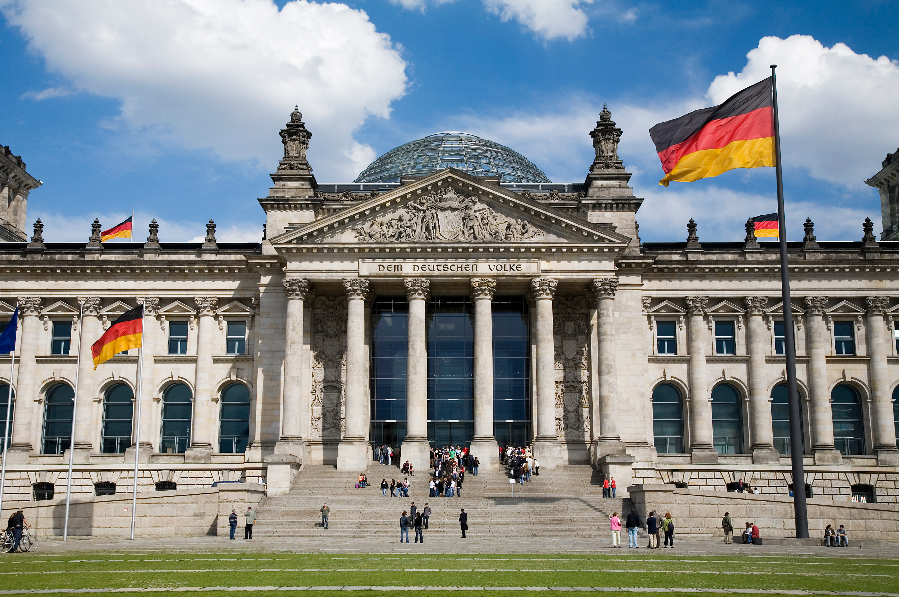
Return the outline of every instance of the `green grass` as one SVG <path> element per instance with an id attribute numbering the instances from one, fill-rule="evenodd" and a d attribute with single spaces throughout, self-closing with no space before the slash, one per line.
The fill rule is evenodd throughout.
<path id="1" fill-rule="evenodd" d="M 590 587 L 651 589 L 639 595 L 653 595 L 697 588 L 726 594 L 738 589 L 754 589 L 772 595 L 794 590 L 814 591 L 899 593 L 899 560 L 851 558 L 836 559 L 775 554 L 769 557 L 657 556 L 647 554 L 564 556 L 530 555 L 384 555 L 222 554 L 107 554 L 91 553 L 78 556 L 35 553 L 21 556 L 8 555 L 0 558 L 0 591 L 18 590 L 145 589 L 159 589 L 160 595 L 182 587 L 290 587 L 365 586 L 388 587 L 485 587 L 480 593 L 508 595 L 507 591 L 490 591 L 490 587 Z M 203 591 L 203 595 L 238 595 L 247 591 Z M 435 593 L 458 595 L 468 593 L 454 589 Z M 417 590 L 398 592 L 405 597 L 419 594 Z M 302 595 L 313 595 L 319 592 L 304 591 Z M 435 591 L 420 593 L 434 597 Z M 383 595 L 383 590 L 369 592 Z M 515 591 L 517 596 L 529 591 Z"/>

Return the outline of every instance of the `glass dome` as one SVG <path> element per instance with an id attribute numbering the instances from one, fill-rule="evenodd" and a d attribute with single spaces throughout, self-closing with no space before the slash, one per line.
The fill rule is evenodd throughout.
<path id="1" fill-rule="evenodd" d="M 355 183 L 398 183 L 401 176 L 427 176 L 450 166 L 474 176 L 500 176 L 503 183 L 547 183 L 551 182 L 542 171 L 522 155 L 500 144 L 463 132 L 443 132 L 433 134 L 418 140 L 404 144 L 380 156 L 373 162 L 356 178 Z"/>

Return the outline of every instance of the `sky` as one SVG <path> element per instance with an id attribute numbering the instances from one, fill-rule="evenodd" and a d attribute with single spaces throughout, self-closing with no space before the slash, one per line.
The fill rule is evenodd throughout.
<path id="1" fill-rule="evenodd" d="M 259 242 L 265 217 L 256 199 L 266 196 L 283 149 L 278 133 L 297 104 L 312 136 L 308 157 L 319 182 L 351 182 L 373 159 L 397 146 L 438 131 L 464 131 L 507 145 L 533 161 L 553 182 L 583 182 L 594 153 L 589 135 L 605 102 L 623 133 L 619 149 L 636 196 L 646 199 L 637 215 L 643 242 L 685 240 L 687 220 L 696 219 L 700 241 L 742 241 L 746 218 L 776 211 L 775 169 L 734 170 L 712 179 L 658 186 L 663 173 L 647 131 L 653 125 L 714 104 L 777 71 L 788 237 L 800 241 L 805 217 L 813 219 L 818 240 L 861 240 L 865 216 L 882 230 L 878 192 L 864 183 L 899 144 L 899 1 L 867 0 L 837 2 L 710 0 L 687 2 L 575 0 L 365 0 L 342 3 L 272 0 L 0 0 L 0 139 L 44 185 L 30 194 L 28 222 L 41 218 L 47 242 L 87 241 L 94 217 L 109 228 L 135 212 L 135 241 L 143 241 L 151 217 L 159 221 L 161 242 L 201 241 L 208 219 L 215 219 L 219 242 Z"/>

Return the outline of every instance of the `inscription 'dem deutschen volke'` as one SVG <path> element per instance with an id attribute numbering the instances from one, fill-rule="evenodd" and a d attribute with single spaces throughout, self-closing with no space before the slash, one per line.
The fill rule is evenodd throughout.
<path id="1" fill-rule="evenodd" d="M 395 276 L 422 275 L 470 275 L 474 274 L 503 275 L 532 275 L 539 274 L 539 262 L 535 260 L 511 261 L 495 260 L 457 261 L 418 261 L 414 260 L 402 261 L 370 261 L 364 260 L 359 263 L 360 275 L 366 276 L 379 275 Z"/>

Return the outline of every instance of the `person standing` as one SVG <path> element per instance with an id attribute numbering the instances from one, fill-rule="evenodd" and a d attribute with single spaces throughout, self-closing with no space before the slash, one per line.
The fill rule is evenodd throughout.
<path id="1" fill-rule="evenodd" d="M 18 509 L 8 520 L 8 525 L 13 531 L 14 542 L 10 552 L 15 552 L 19 551 L 23 530 L 27 525 L 24 516 L 24 512 L 22 509 Z"/>
<path id="2" fill-rule="evenodd" d="M 423 533 L 422 529 L 423 525 L 423 517 L 421 513 L 417 513 L 413 518 L 414 522 L 413 521 L 415 538 L 414 543 L 423 543 Z"/>
<path id="3" fill-rule="evenodd" d="M 410 518 L 414 520 L 418 512 L 418 508 L 415 505 L 414 501 L 412 501 L 410 507 Z"/>
<path id="4" fill-rule="evenodd" d="M 461 497 L 461 492 L 465 474 L 463 469 L 459 471 L 458 480 L 456 486 L 456 497 Z"/>
<path id="5" fill-rule="evenodd" d="M 431 514 L 431 509 L 427 501 L 422 512 L 423 522 L 424 528 L 427 529 L 429 528 L 429 518 Z"/>
<path id="6" fill-rule="evenodd" d="M 664 533 L 664 543 L 665 549 L 669 547 L 673 548 L 673 541 L 674 527 L 673 520 L 670 513 L 666 512 L 665 517 L 662 522 L 662 526 Z"/>
<path id="7" fill-rule="evenodd" d="M 612 516 L 610 516 L 610 525 L 612 537 L 612 548 L 620 548 L 620 538 L 621 522 L 618 516 L 618 512 L 614 512 Z"/>
<path id="8" fill-rule="evenodd" d="M 639 518 L 635 509 L 632 509 L 630 515 L 629 513 L 626 519 L 626 526 L 628 534 L 629 548 L 638 548 L 637 539 L 637 534 L 640 523 Z"/>
<path id="9" fill-rule="evenodd" d="M 724 544 L 732 544 L 733 528 L 731 519 L 728 512 L 725 513 L 722 519 L 722 526 L 724 534 Z"/>
<path id="10" fill-rule="evenodd" d="M 410 524 L 410 520 L 407 514 L 407 511 L 404 510 L 400 518 L 400 543 L 403 543 L 403 539 L 405 535 L 405 542 L 408 543 L 408 531 Z"/>
<path id="11" fill-rule="evenodd" d="M 245 540 L 252 540 L 252 535 L 253 527 L 255 523 L 256 519 L 256 515 L 251 506 L 248 508 L 245 514 Z"/>
<path id="12" fill-rule="evenodd" d="M 605 479 L 604 480 L 603 485 L 602 498 L 606 498 L 610 497 L 610 486 L 609 479 L 607 478 Z"/>
<path id="13" fill-rule="evenodd" d="M 382 481 L 380 485 L 380 488 L 382 492 L 382 497 L 387 497 L 387 493 L 389 486 L 385 478 L 382 478 Z"/>
<path id="14" fill-rule="evenodd" d="M 467 525 L 468 516 L 464 509 L 462 509 L 459 518 L 460 526 L 462 534 L 461 538 L 466 538 L 466 532 L 468 529 L 468 523 Z"/>
<path id="15" fill-rule="evenodd" d="M 392 448 L 388 444 L 387 448 L 388 466 L 392 466 L 392 460 L 393 452 Z"/>
<path id="16" fill-rule="evenodd" d="M 616 483 L 614 478 L 611 478 L 610 485 L 611 495 L 612 499 L 616 497 Z"/>
<path id="17" fill-rule="evenodd" d="M 479 460 L 476 456 L 474 459 L 473 472 L 473 476 L 478 476 Z"/>
<path id="18" fill-rule="evenodd" d="M 655 512 L 652 511 L 646 521 L 649 544 L 648 543 L 648 548 L 653 549 L 658 547 L 658 520 L 655 516 Z"/>
<path id="19" fill-rule="evenodd" d="M 230 540 L 235 540 L 235 534 L 238 522 L 238 516 L 235 509 L 231 509 L 233 510 L 229 516 Z"/>
<path id="20" fill-rule="evenodd" d="M 322 525 L 323 529 L 329 529 L 329 516 L 330 510 L 326 503 L 320 508 L 322 520 Z"/>

